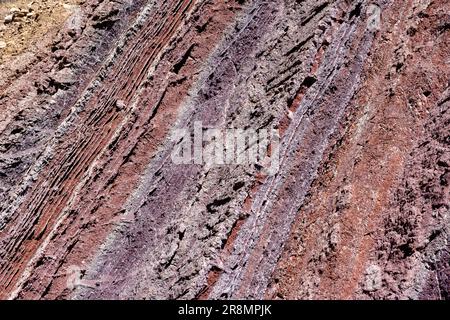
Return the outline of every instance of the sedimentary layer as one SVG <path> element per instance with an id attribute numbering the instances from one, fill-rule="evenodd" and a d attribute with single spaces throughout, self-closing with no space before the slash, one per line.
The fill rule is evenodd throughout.
<path id="1" fill-rule="evenodd" d="M 449 299 L 450 285 L 450 186 L 450 15 L 450 4 L 444 0 L 276 0 L 184 0 L 62 1 L 62 8 L 50 12 L 47 5 L 29 9 L 19 0 L 1 4 L 3 47 L 0 52 L 0 299 Z M 278 131 L 280 146 L 270 145 L 266 155 L 279 155 L 279 169 L 269 173 L 263 163 L 231 164 L 173 163 L 173 151 L 180 143 L 172 134 L 182 127 L 194 130 L 195 123 L 224 131 L 231 128 Z M 30 33 L 18 43 L 14 37 L 24 24 Z"/>

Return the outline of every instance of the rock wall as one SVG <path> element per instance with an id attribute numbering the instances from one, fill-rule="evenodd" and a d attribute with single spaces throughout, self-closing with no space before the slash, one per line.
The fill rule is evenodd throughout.
<path id="1" fill-rule="evenodd" d="M 450 4 L 443 0 L 273 0 L 172 0 L 62 1 L 60 9 L 50 10 L 53 0 L 46 0 L 31 9 L 20 1 L 0 3 L 0 109 L 0 266 L 0 299 L 449 299 L 450 157 Z M 270 145 L 266 155 L 279 155 L 279 170 L 270 174 L 262 163 L 207 165 L 200 163 L 174 164 L 172 151 L 181 143 L 172 137 L 177 128 L 194 128 L 199 121 L 206 128 L 270 129 L 279 132 L 280 146 Z M 25 27 L 28 33 L 19 42 L 16 35 Z"/>

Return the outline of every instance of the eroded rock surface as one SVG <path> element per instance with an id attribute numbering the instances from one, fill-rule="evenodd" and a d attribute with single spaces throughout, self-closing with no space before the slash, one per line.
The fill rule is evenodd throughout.
<path id="1" fill-rule="evenodd" d="M 450 281 L 450 88 L 450 4 L 444 0 L 305 0 L 249 1 L 233 0 L 115 0 L 62 1 L 51 11 L 52 0 L 33 5 L 15 1 L 0 3 L 0 241 L 0 299 L 380 299 L 449 299 Z M 198 122 L 210 128 L 276 129 L 280 134 L 279 170 L 269 175 L 261 164 L 204 165 L 200 164 L 175 164 L 170 157 L 178 142 L 171 139 L 175 128 L 191 128 Z M 26 31 L 20 41 L 15 38 L 22 29 Z"/>

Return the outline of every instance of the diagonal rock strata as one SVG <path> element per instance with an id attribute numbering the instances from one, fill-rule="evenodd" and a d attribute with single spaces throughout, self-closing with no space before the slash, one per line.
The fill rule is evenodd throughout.
<path id="1" fill-rule="evenodd" d="M 448 299 L 449 157 L 449 62 L 448 5 L 445 1 L 382 0 L 378 1 L 259 1 L 174 0 L 168 1 L 86 1 L 65 6 L 70 10 L 42 43 L 32 42 L 19 53 L 1 58 L 0 86 L 0 198 L 0 299 Z M 266 150 L 268 156 L 279 155 L 279 169 L 271 175 L 261 163 L 206 165 L 201 161 L 175 165 L 172 151 L 181 143 L 172 138 L 178 128 L 193 130 L 200 121 L 205 128 L 228 129 L 278 130 L 280 138 L 279 151 L 273 143 Z"/>

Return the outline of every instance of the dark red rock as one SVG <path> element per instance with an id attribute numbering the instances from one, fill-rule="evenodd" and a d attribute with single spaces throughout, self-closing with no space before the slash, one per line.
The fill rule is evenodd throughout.
<path id="1" fill-rule="evenodd" d="M 412 5 L 409 1 L 209 1 L 130 1 L 120 2 L 88 0 L 68 18 L 63 28 L 44 39 L 39 49 L 31 48 L 15 61 L 4 62 L 0 80 L 0 184 L 0 298 L 27 299 L 266 299 L 449 299 L 450 121 L 448 3 L 442 0 Z M 170 138 L 175 128 L 192 128 L 197 120 L 212 128 L 278 128 L 281 136 L 279 171 L 270 176 L 262 164 L 207 166 L 196 164 L 175 165 L 170 158 L 175 144 Z M 275 154 L 273 142 L 267 149 L 267 157 Z"/>

